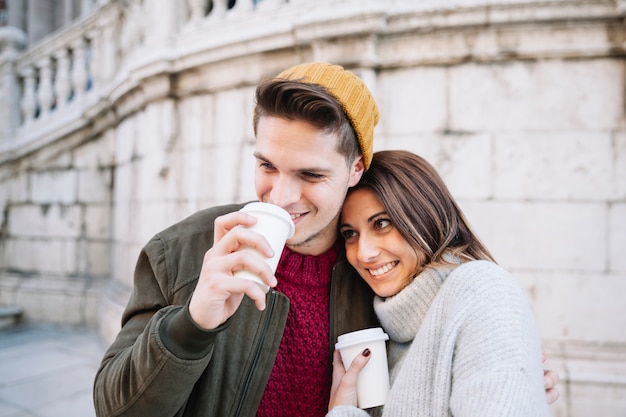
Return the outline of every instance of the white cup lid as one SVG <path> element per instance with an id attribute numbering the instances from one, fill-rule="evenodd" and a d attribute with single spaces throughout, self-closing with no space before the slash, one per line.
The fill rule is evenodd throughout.
<path id="1" fill-rule="evenodd" d="M 292 237 L 295 232 L 295 225 L 292 220 L 288 212 L 282 208 L 276 205 L 268 203 L 260 202 L 253 202 L 245 205 L 240 211 L 251 213 L 258 212 L 269 213 L 284 220 L 288 224 L 289 230 L 287 237 L 288 238 Z"/>
<path id="2" fill-rule="evenodd" d="M 345 334 L 338 336 L 338 340 L 335 347 L 338 350 L 354 345 L 366 342 L 382 340 L 387 340 L 389 339 L 388 335 L 384 332 L 382 328 L 378 327 L 377 328 L 373 328 L 361 330 Z"/>

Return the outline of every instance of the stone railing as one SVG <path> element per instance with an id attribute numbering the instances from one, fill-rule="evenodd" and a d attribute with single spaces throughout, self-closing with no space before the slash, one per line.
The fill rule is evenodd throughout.
<path id="1" fill-rule="evenodd" d="M 107 24 L 106 17 L 114 12 L 113 4 L 104 4 L 92 13 L 76 21 L 70 26 L 48 36 L 25 50 L 21 50 L 26 42 L 24 34 L 18 28 L 6 27 L 0 30 L 0 70 L 2 76 L 1 93 L 5 100 L 0 104 L 0 114 L 3 118 L 0 125 L 0 162 L 13 158 L 75 130 L 78 125 L 89 122 L 83 118 L 85 111 L 97 101 L 96 89 L 111 76 L 103 71 L 115 56 L 114 46 L 117 42 Z"/>
<path id="2" fill-rule="evenodd" d="M 88 124 L 111 104 L 111 97 L 119 97 L 134 85 L 130 81 L 133 69 L 152 71 L 156 66 L 160 72 L 172 58 L 172 48 L 177 38 L 196 39 L 208 29 L 216 29 L 226 22 L 240 22 L 255 13 L 295 8 L 308 0 L 286 2 L 282 0 L 189 0 L 185 2 L 127 1 L 101 0 L 91 12 L 63 29 L 24 49 L 27 44 L 26 36 L 20 29 L 12 27 L 0 27 L 0 144 L 0 162 L 17 157 Z M 216 39 L 201 43 L 210 46 Z"/>
<path id="3" fill-rule="evenodd" d="M 479 1 L 449 1 L 448 13 L 431 12 L 442 7 L 434 2 L 414 2 L 407 0 L 197 0 L 178 1 L 100 0 L 91 11 L 72 24 L 23 50 L 26 43 L 25 35 L 15 28 L 7 27 L 0 29 L 0 163 L 17 157 L 91 123 L 113 108 L 117 101 L 153 75 L 183 71 L 208 60 L 219 61 L 244 54 L 307 43 L 320 50 L 315 40 L 367 32 L 374 36 L 378 33 L 402 30 L 403 25 L 419 23 L 426 33 L 441 26 L 498 24 L 504 22 L 548 19 L 556 12 L 577 19 L 580 13 L 615 14 L 615 8 L 625 9 L 625 0 L 598 0 L 595 6 L 577 7 L 577 1 L 567 0 L 544 2 L 527 1 L 519 3 L 536 3 L 537 7 L 529 8 L 510 6 L 486 7 Z M 358 11 L 359 15 L 373 17 L 357 21 L 361 28 L 357 30 L 344 23 L 337 27 L 348 28 L 348 33 L 335 33 L 334 28 L 322 23 L 329 18 L 328 7 L 333 9 L 333 19 L 347 21 Z M 422 51 L 420 56 L 405 58 L 441 63 L 436 51 Z M 376 57 L 368 57 L 367 46 L 359 59 L 371 67 L 377 64 Z M 476 56 L 490 51 L 474 50 Z M 117 116 L 122 116 L 123 109 L 115 109 Z M 468 51 L 462 51 L 460 59 L 465 59 Z M 454 51 L 448 51 L 443 55 L 452 56 Z"/>

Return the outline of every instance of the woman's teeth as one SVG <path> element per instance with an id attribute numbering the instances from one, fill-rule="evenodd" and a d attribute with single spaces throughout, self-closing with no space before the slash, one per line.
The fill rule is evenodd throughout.
<path id="1" fill-rule="evenodd" d="M 395 267 L 398 263 L 399 262 L 395 261 L 387 264 L 377 269 L 373 270 L 370 269 L 370 273 L 374 276 L 378 276 L 383 274 L 389 271 Z"/>

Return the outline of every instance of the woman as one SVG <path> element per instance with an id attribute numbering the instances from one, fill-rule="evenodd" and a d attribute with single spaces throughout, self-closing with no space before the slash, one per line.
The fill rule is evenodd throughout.
<path id="1" fill-rule="evenodd" d="M 347 258 L 376 294 L 374 308 L 383 328 L 390 338 L 388 348 L 391 388 L 386 405 L 382 409 L 382 416 L 550 416 L 544 389 L 540 342 L 529 305 L 514 278 L 497 264 L 489 252 L 472 231 L 463 214 L 435 169 L 421 157 L 406 151 L 383 151 L 375 154 L 370 168 L 346 198 L 340 221 L 340 234 L 344 238 Z M 356 408 L 355 382 L 358 371 L 369 361 L 369 350 L 364 350 L 346 373 L 339 354 L 335 351 L 333 381 L 328 416 L 367 416 L 366 412 Z"/>

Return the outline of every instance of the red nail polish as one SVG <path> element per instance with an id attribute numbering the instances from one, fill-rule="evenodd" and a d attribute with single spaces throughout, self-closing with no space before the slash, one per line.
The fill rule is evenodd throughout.
<path id="1" fill-rule="evenodd" d="M 363 356 L 368 357 L 371 353 L 371 352 L 367 347 L 362 353 Z"/>

